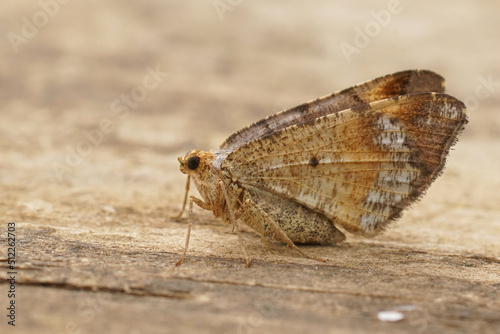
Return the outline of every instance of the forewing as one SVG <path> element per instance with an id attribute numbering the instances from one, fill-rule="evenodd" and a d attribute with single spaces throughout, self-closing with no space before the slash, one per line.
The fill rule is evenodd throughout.
<path id="1" fill-rule="evenodd" d="M 423 70 L 409 70 L 392 74 L 362 83 L 341 91 L 316 99 L 270 116 L 239 131 L 227 138 L 221 145 L 221 149 L 232 150 L 258 138 L 274 133 L 292 125 L 300 125 L 317 118 L 368 103 L 388 98 L 412 93 L 427 92 L 437 92 L 442 93 L 444 89 L 444 79 L 434 72 Z"/>
<path id="2" fill-rule="evenodd" d="M 423 194 L 433 180 L 438 176 L 444 165 L 448 151 L 467 122 L 464 104 L 451 96 L 434 93 L 418 93 L 387 99 L 325 116 L 298 126 L 291 126 L 263 138 L 252 141 L 230 153 L 221 166 L 229 172 L 233 180 L 237 180 L 243 186 L 259 187 L 298 202 L 311 209 L 323 214 L 349 231 L 366 235 L 373 235 L 399 216 L 403 210 Z"/>

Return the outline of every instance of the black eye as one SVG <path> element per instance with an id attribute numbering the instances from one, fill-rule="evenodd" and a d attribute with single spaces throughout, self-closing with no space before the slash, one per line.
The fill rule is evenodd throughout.
<path id="1" fill-rule="evenodd" d="M 191 157 L 190 157 L 187 162 L 187 167 L 192 170 L 195 170 L 199 166 L 200 158 L 195 156 Z"/>

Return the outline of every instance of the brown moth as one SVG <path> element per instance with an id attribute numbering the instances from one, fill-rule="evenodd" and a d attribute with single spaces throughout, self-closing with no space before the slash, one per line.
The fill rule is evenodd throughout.
<path id="1" fill-rule="evenodd" d="M 188 175 L 186 190 L 181 216 L 187 201 L 190 181 L 192 177 L 202 199 L 190 195 L 188 229 L 184 251 L 177 265 L 181 263 L 186 255 L 192 223 L 193 203 L 211 212 L 225 224 L 234 224 L 248 267 L 251 262 L 240 239 L 239 222 L 245 223 L 261 235 L 267 247 L 266 236 L 285 243 L 305 257 L 325 261 L 302 252 L 295 244 L 329 244 L 343 241 L 345 232 L 371 237 L 384 230 L 386 226 L 400 217 L 403 211 L 420 198 L 442 171 L 449 151 L 467 122 L 464 103 L 444 93 L 444 79 L 435 73 L 424 70 L 409 70 L 378 78 L 303 104 L 268 117 L 233 134 L 222 143 L 219 149 L 207 152 L 194 149 L 179 159 L 181 172 Z"/>

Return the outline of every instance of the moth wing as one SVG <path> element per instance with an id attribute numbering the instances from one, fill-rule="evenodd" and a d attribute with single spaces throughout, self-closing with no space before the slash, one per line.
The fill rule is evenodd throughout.
<path id="1" fill-rule="evenodd" d="M 240 130 L 229 137 L 221 144 L 220 148 L 230 150 L 234 149 L 258 138 L 274 133 L 292 125 L 300 125 L 317 118 L 368 103 L 388 98 L 412 93 L 425 92 L 435 92 L 442 93 L 444 89 L 444 79 L 436 73 L 425 70 L 409 70 L 388 75 L 365 82 L 343 90 L 305 103 L 290 109 L 277 113 Z"/>
<path id="2" fill-rule="evenodd" d="M 253 187 L 248 187 L 245 195 L 254 204 L 251 206 L 247 206 L 247 210 L 244 210 L 240 219 L 255 230 L 264 235 L 273 235 L 274 233 L 262 215 L 265 213 L 286 235 L 293 243 L 304 243 L 327 244 L 340 242 L 345 239 L 344 234 L 335 227 L 334 223 L 323 215 L 306 207 L 295 201 L 259 188 Z M 303 223 L 307 220 L 307 224 Z"/>
<path id="3" fill-rule="evenodd" d="M 222 166 L 243 187 L 257 187 L 295 201 L 323 215 L 342 226 L 348 231 L 368 236 L 376 234 L 390 222 L 398 218 L 404 209 L 419 198 L 439 174 L 444 166 L 448 151 L 467 122 L 464 104 L 449 95 L 434 93 L 418 93 L 386 99 L 321 117 L 304 124 L 290 126 L 278 132 L 248 143 L 229 153 Z"/>

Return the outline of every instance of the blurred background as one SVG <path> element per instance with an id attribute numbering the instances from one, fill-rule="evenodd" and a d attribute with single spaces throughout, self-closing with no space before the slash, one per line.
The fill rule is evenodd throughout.
<path id="1" fill-rule="evenodd" d="M 113 129 L 103 137 L 103 147 L 121 146 L 134 151 L 153 151 L 163 156 L 166 170 L 177 167 L 177 161 L 166 159 L 194 148 L 215 149 L 222 140 L 238 129 L 275 112 L 369 79 L 402 70 L 419 68 L 433 70 L 446 78 L 447 92 L 469 104 L 470 122 L 463 137 L 500 137 L 500 114 L 495 110 L 500 98 L 499 23 L 500 4 L 496 1 L 355 1 L 315 1 L 313 5 L 300 1 L 286 2 L 219 0 L 199 2 L 187 1 L 69 1 L 45 0 L 25 2 L 7 0 L 0 3 L 0 47 L 1 149 L 3 165 L 30 151 L 31 158 L 46 164 L 41 172 L 51 173 L 51 162 L 65 160 L 66 144 L 73 148 L 86 137 L 80 131 L 95 129 L 103 118 L 111 119 Z M 148 68 L 161 71 L 161 81 L 132 92 L 148 74 Z M 124 94 L 131 96 L 128 115 L 113 111 L 111 104 Z M 94 159 L 92 154 L 106 149 L 97 145 L 82 164 Z M 72 168 L 65 179 L 80 175 L 77 168 Z M 120 102 L 115 109 L 125 108 L 126 103 Z M 93 163 L 113 163 L 107 159 Z"/>
<path id="2" fill-rule="evenodd" d="M 75 204 L 91 207 L 115 199 L 132 206 L 177 208 L 184 190 L 184 175 L 179 174 L 177 157 L 194 148 L 206 150 L 217 148 L 224 139 L 240 128 L 276 112 L 370 79 L 405 69 L 430 69 L 446 78 L 447 92 L 467 103 L 470 121 L 450 159 L 450 186 L 461 190 L 444 196 L 452 202 L 497 208 L 500 154 L 500 114 L 496 107 L 500 101 L 499 22 L 500 3 L 493 1 L 344 1 L 286 2 L 218 0 L 200 2 L 186 1 L 88 1 L 46 0 L 23 2 L 7 0 L 0 3 L 0 101 L 0 181 L 5 190 L 0 199 L 11 216 L 69 209 Z"/>
<path id="3" fill-rule="evenodd" d="M 0 3 L 0 101 L 0 178 L 4 191 L 1 200 L 5 209 L 14 217 L 66 208 L 70 210 L 75 203 L 82 207 L 109 202 L 112 197 L 131 206 L 178 207 L 184 188 L 184 176 L 179 173 L 176 158 L 193 148 L 207 150 L 217 147 L 227 137 L 240 128 L 276 112 L 370 79 L 398 71 L 417 68 L 433 70 L 446 78 L 448 92 L 465 102 L 469 108 L 470 122 L 450 159 L 450 186 L 460 189 L 444 197 L 454 202 L 497 208 L 498 171 L 500 134 L 500 114 L 496 109 L 500 99 L 499 22 L 500 4 L 496 1 L 344 1 L 286 2 L 219 0 L 201 2 L 185 1 L 88 1 L 46 0 L 23 2 L 7 0 Z"/>

